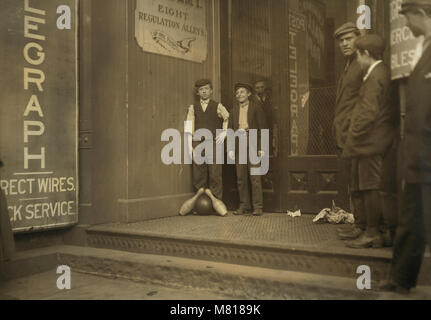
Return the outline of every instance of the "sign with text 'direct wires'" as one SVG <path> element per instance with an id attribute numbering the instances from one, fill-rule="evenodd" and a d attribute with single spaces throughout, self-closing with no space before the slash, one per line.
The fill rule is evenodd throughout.
<path id="1" fill-rule="evenodd" d="M 76 0 L 2 0 L 2 18 L 0 22 L 0 66 L 2 94 L 0 96 L 0 157 L 5 165 L 1 171 L 0 185 L 6 197 L 13 230 L 17 232 L 25 232 L 64 227 L 76 224 L 78 220 L 77 122 L 78 109 L 77 72 L 77 16 L 78 4 Z"/>

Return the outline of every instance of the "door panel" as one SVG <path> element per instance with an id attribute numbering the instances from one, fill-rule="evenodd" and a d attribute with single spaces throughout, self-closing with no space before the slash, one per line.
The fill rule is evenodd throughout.
<path id="1" fill-rule="evenodd" d="M 283 207 L 292 210 L 300 209 L 304 213 L 316 213 L 325 208 L 331 207 L 333 201 L 339 206 L 346 208 L 346 189 L 343 193 L 345 183 L 340 171 L 338 158 L 335 156 L 310 156 L 306 157 L 290 157 L 286 163 L 287 173 L 287 182 L 282 191 Z"/>

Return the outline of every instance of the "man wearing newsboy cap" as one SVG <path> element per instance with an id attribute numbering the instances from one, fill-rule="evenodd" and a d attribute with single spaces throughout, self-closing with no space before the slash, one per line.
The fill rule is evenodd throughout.
<path id="1" fill-rule="evenodd" d="M 359 95 L 359 91 L 362 84 L 363 73 L 356 59 L 356 53 L 355 40 L 360 36 L 360 32 L 354 23 L 348 22 L 337 29 L 334 34 L 334 38 L 338 41 L 340 49 L 346 60 L 345 67 L 343 72 L 339 80 L 336 95 L 336 101 L 334 121 L 334 126 L 336 141 L 338 149 L 338 154 L 341 155 L 345 146 L 350 122 L 351 115 Z M 340 238 L 344 240 L 353 240 L 359 238 L 362 234 L 365 228 L 365 219 L 363 210 L 360 210 L 357 205 L 357 195 L 349 191 L 355 219 L 355 225 L 349 229 L 341 228 L 337 230 Z M 344 172 L 350 172 L 351 162 L 350 158 L 341 160 L 343 164 Z"/>
<path id="2" fill-rule="evenodd" d="M 415 66 L 408 81 L 404 137 L 401 143 L 402 186 L 401 205 L 397 232 L 395 240 L 390 279 L 380 289 L 407 293 L 416 286 L 427 242 L 431 246 L 431 45 L 431 0 L 405 0 L 402 4 L 400 14 L 404 15 L 408 26 L 415 37 L 425 36 L 421 58 Z"/>

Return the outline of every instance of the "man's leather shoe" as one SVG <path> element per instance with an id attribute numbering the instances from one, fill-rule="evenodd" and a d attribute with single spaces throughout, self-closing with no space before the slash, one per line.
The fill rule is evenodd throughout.
<path id="1" fill-rule="evenodd" d="M 410 293 L 410 289 L 405 288 L 399 285 L 392 281 L 386 281 L 378 287 L 378 291 L 387 292 L 395 292 L 399 294 L 406 295 L 407 295 Z"/>
<path id="2" fill-rule="evenodd" d="M 362 235 L 364 231 L 358 227 L 355 226 L 350 232 L 340 233 L 338 235 L 341 240 L 355 240 L 359 238 Z"/>
<path id="3" fill-rule="evenodd" d="M 371 248 L 369 247 L 376 248 L 382 248 L 383 246 L 383 239 L 380 233 L 374 236 L 370 236 L 365 233 L 363 233 L 357 240 L 349 241 L 346 243 L 346 247 L 359 249 L 364 248 Z"/>
<path id="4" fill-rule="evenodd" d="M 235 215 L 243 215 L 247 214 L 250 210 L 251 209 L 240 208 L 232 213 Z"/>
<path id="5" fill-rule="evenodd" d="M 396 290 L 397 284 L 391 281 L 386 281 L 384 282 L 378 286 L 378 291 L 389 292 L 394 292 Z"/>
<path id="6" fill-rule="evenodd" d="M 253 211 L 253 216 L 262 216 L 263 214 L 263 213 L 262 209 L 257 209 Z"/>
<path id="7" fill-rule="evenodd" d="M 403 287 L 399 286 L 398 285 L 395 291 L 397 293 L 403 295 L 408 295 L 410 293 L 410 289 L 407 289 Z"/>

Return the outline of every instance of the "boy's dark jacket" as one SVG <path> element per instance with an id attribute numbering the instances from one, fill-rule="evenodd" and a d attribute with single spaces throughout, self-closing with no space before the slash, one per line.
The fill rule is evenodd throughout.
<path id="1" fill-rule="evenodd" d="M 248 116 L 248 121 L 249 129 L 258 129 L 258 151 L 261 150 L 261 145 L 260 130 L 264 129 L 268 129 L 266 120 L 266 116 L 262 108 L 260 103 L 251 97 L 249 101 Z M 236 131 L 239 129 L 239 120 L 240 108 L 239 103 L 234 103 L 233 111 L 231 115 L 232 119 L 229 124 L 230 128 Z"/>
<path id="2" fill-rule="evenodd" d="M 360 89 L 359 96 L 353 111 L 350 123 L 345 147 L 343 151 L 343 156 L 349 158 L 363 158 L 378 155 L 384 155 L 395 142 L 399 120 L 399 114 L 398 103 L 392 99 L 394 96 L 394 87 L 391 85 L 390 72 L 389 68 L 383 63 L 379 63 L 363 83 Z"/>

